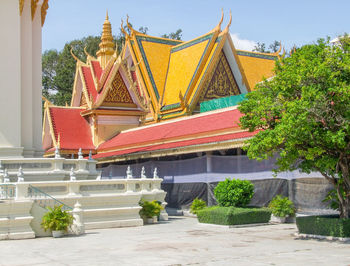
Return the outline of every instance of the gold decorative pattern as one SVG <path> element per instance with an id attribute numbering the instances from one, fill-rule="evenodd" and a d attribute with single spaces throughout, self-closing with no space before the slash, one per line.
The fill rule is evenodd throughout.
<path id="1" fill-rule="evenodd" d="M 24 4 L 24 0 L 19 0 L 19 7 L 20 15 L 22 15 Z"/>
<path id="2" fill-rule="evenodd" d="M 38 5 L 39 0 L 31 0 L 31 14 L 32 20 L 34 20 L 35 14 L 37 7 L 37 3 Z"/>
<path id="3" fill-rule="evenodd" d="M 240 94 L 239 89 L 233 75 L 227 60 L 223 52 L 221 52 L 218 61 L 216 68 L 213 72 L 212 76 L 208 85 L 204 87 L 205 94 L 203 99 L 204 101 L 223 97 L 227 96 L 236 95 Z"/>
<path id="4" fill-rule="evenodd" d="M 87 105 L 86 98 L 83 92 L 82 91 L 81 97 L 80 106 L 86 106 Z"/>
<path id="5" fill-rule="evenodd" d="M 47 10 L 49 8 L 48 1 L 50 0 L 44 0 L 44 1 L 41 7 L 41 26 L 43 26 L 46 18 Z"/>
<path id="6" fill-rule="evenodd" d="M 119 72 L 117 72 L 112 82 L 111 88 L 110 89 L 106 97 L 104 102 L 109 103 L 133 103 L 132 99 L 129 93 Z"/>

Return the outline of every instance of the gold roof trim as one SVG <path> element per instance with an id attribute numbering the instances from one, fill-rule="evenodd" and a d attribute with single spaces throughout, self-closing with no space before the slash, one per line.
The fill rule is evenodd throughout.
<path id="1" fill-rule="evenodd" d="M 44 0 L 44 1 L 41 7 L 41 26 L 43 26 L 45 22 L 47 11 L 49 7 L 48 2 L 50 0 Z"/>
<path id="2" fill-rule="evenodd" d="M 24 0 L 19 0 L 19 7 L 20 15 L 22 15 L 24 4 Z"/>
<path id="3" fill-rule="evenodd" d="M 37 7 L 37 3 L 38 5 L 39 0 L 31 0 L 31 16 L 32 20 L 34 20 L 35 14 Z"/>

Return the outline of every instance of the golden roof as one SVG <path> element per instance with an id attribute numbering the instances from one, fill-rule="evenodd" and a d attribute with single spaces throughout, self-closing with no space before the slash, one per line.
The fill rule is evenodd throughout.
<path id="1" fill-rule="evenodd" d="M 249 84 L 250 88 L 254 89 L 255 85 L 263 80 L 263 78 L 269 78 L 273 76 L 273 70 L 275 65 L 275 61 L 279 58 L 276 54 L 261 53 L 244 51 L 240 50 L 237 50 L 238 57 L 243 68 Z"/>

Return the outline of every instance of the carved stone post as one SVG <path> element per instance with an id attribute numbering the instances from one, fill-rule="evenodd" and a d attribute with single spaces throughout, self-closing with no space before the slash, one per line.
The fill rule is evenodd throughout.
<path id="1" fill-rule="evenodd" d="M 73 233 L 77 235 L 80 235 L 85 233 L 84 219 L 83 215 L 83 211 L 81 208 L 81 204 L 77 201 L 75 205 L 74 204 L 74 209 L 72 210 L 72 214 L 74 218 L 74 220 L 72 228 Z"/>
<path id="2" fill-rule="evenodd" d="M 21 166 L 20 165 L 17 176 L 18 177 L 17 182 L 24 182 L 24 174 Z"/>
<path id="3" fill-rule="evenodd" d="M 126 176 L 126 187 L 127 193 L 134 192 L 135 190 L 135 184 L 133 180 L 132 181 L 133 177 L 132 171 L 130 167 L 130 166 L 127 167 Z"/>

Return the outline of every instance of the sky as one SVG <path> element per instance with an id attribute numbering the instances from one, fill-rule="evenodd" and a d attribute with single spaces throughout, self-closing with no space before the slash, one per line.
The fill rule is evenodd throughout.
<path id="1" fill-rule="evenodd" d="M 148 27 L 148 35 L 159 36 L 165 33 L 175 32 L 178 28 L 183 30 L 182 40 L 187 41 L 207 33 L 217 25 L 221 16 L 221 8 L 223 8 L 225 17 L 222 28 L 228 23 L 230 9 L 232 13 L 232 23 L 230 27 L 230 32 L 236 48 L 246 50 L 252 50 L 257 42 L 266 43 L 267 47 L 276 40 L 281 41 L 283 46 L 288 50 L 295 46 L 299 47 L 303 45 L 316 42 L 318 38 L 336 37 L 350 31 L 350 22 L 349 18 L 350 0 L 305 0 L 283 1 L 268 0 L 262 1 L 252 0 L 146 0 L 49 0 L 49 8 L 43 30 L 43 51 L 51 49 L 61 50 L 66 42 L 92 35 L 100 35 L 107 10 L 112 27 L 113 34 L 118 35 L 121 19 L 125 20 L 129 14 L 129 20 L 136 30 L 141 26 Z"/>

